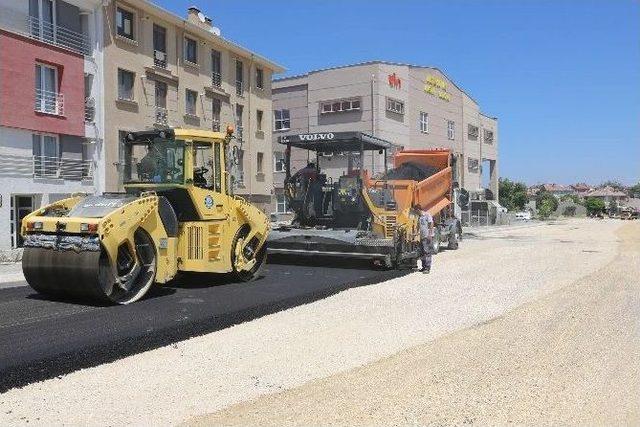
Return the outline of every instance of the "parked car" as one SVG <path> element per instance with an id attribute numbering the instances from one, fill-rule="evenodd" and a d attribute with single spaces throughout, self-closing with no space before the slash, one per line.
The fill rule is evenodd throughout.
<path id="1" fill-rule="evenodd" d="M 517 212 L 515 213 L 515 217 L 517 220 L 521 220 L 528 221 L 532 219 L 532 215 L 531 212 L 527 211 L 520 211 L 522 212 Z"/>

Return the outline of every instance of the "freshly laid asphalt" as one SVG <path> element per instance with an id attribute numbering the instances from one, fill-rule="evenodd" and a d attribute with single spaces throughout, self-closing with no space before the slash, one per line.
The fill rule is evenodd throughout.
<path id="1" fill-rule="evenodd" d="M 324 298 L 348 288 L 381 282 L 407 273 L 402 271 L 378 271 L 365 264 L 356 264 L 346 261 L 315 262 L 311 265 L 305 261 L 297 265 L 273 263 L 267 265 L 260 279 L 246 283 L 231 283 L 224 277 L 209 275 L 186 275 L 167 285 L 154 288 L 144 300 L 125 306 L 92 306 L 85 302 L 53 300 L 41 296 L 27 286 L 18 286 L 0 290 L 0 392 L 41 380 L 58 376 L 83 368 L 94 366 L 191 337 L 211 332 L 282 310 Z M 291 262 L 281 259 L 277 262 Z"/>

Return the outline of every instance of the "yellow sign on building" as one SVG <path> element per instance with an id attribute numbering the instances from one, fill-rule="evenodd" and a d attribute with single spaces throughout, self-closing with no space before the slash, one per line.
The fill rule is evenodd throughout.
<path id="1" fill-rule="evenodd" d="M 445 80 L 434 76 L 428 76 L 425 81 L 424 91 L 431 95 L 436 96 L 441 99 L 446 101 L 450 101 L 451 95 L 447 91 L 447 84 Z"/>

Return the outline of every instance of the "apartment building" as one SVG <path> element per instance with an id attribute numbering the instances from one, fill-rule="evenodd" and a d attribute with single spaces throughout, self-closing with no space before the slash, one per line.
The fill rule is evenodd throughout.
<path id="1" fill-rule="evenodd" d="M 22 242 L 19 233 L 21 218 L 41 206 L 66 197 L 75 192 L 93 192 L 102 185 L 95 175 L 96 165 L 100 162 L 103 130 L 102 112 L 99 101 L 102 97 L 102 0 L 0 0 L 0 251 L 20 247 Z"/>
<path id="2" fill-rule="evenodd" d="M 105 76 L 105 105 L 106 189 L 112 191 L 120 189 L 122 184 L 121 168 L 122 136 L 127 131 L 169 127 L 185 127 L 224 131 L 229 124 L 235 125 L 237 141 L 240 145 L 236 192 L 267 210 L 271 201 L 273 175 L 267 165 L 272 152 L 271 123 L 272 111 L 271 88 L 272 74 L 284 71 L 279 65 L 224 38 L 211 19 L 194 7 L 188 8 L 186 20 L 145 0 L 111 1 L 104 11 L 104 40 Z"/>
<path id="3" fill-rule="evenodd" d="M 482 113 L 477 102 L 437 68 L 376 61 L 314 71 L 302 75 L 276 79 L 273 83 L 274 130 L 273 134 L 274 199 L 271 212 L 282 213 L 288 211 L 283 191 L 284 169 L 284 146 L 277 143 L 279 138 L 286 135 L 321 132 L 361 131 L 392 142 L 407 149 L 450 148 L 455 155 L 454 176 L 462 188 L 485 197 L 487 187 L 496 199 L 498 194 L 498 134 L 497 119 Z M 345 155 L 320 158 L 320 165 L 324 170 L 342 169 L 348 160 Z M 364 161 L 364 165 L 374 174 L 384 169 L 384 158 L 372 152 Z M 307 153 L 294 150 L 292 154 L 292 169 L 303 167 L 307 161 Z"/>

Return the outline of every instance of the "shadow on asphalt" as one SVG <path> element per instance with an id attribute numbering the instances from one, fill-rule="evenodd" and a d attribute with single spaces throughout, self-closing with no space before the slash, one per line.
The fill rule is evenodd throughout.
<path id="1" fill-rule="evenodd" d="M 25 297 L 25 299 L 64 304 L 95 307 L 111 307 L 118 306 L 108 302 L 97 302 L 91 298 L 73 297 L 54 295 L 46 295 L 37 293 L 35 291 Z M 153 285 L 147 293 L 141 300 L 148 300 L 171 295 L 175 293 L 175 289 L 165 286 Z"/>
<path id="2" fill-rule="evenodd" d="M 346 258 L 327 257 L 315 256 L 300 257 L 281 255 L 269 255 L 268 264 L 303 266 L 321 267 L 326 268 L 352 269 L 361 270 L 382 270 L 375 266 L 372 261 Z"/>

